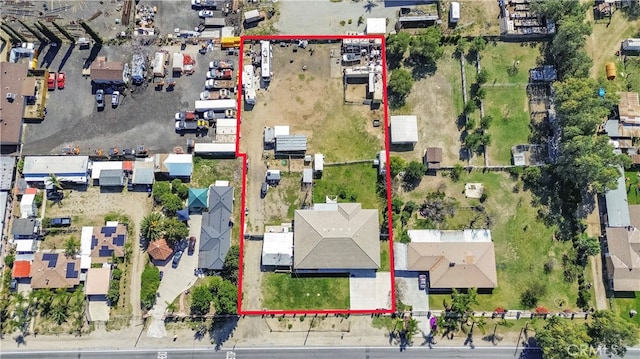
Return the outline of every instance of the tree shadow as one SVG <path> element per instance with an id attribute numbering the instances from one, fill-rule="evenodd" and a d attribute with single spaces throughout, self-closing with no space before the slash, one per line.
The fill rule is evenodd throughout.
<path id="1" fill-rule="evenodd" d="M 62 59 L 58 68 L 58 72 L 62 71 L 65 65 L 72 53 L 75 47 L 75 44 L 71 44 L 64 55 Z"/>
<path id="2" fill-rule="evenodd" d="M 214 319 L 212 324 L 209 330 L 209 337 L 212 344 L 215 344 L 215 350 L 219 351 L 224 343 L 232 337 L 233 337 L 233 332 L 237 326 L 239 318 L 238 316 L 229 316 L 229 317 L 217 319 Z"/>
<path id="3" fill-rule="evenodd" d="M 428 349 L 433 349 L 433 345 L 437 344 L 436 343 L 434 335 L 435 334 L 431 331 L 427 334 L 424 333 L 424 331 L 422 331 L 422 337 L 424 341 L 419 345 L 422 346 L 427 346 L 430 348 Z"/>
<path id="4" fill-rule="evenodd" d="M 434 75 L 437 69 L 437 65 L 435 63 L 423 64 L 419 64 L 415 63 L 417 64 L 413 64 L 412 71 L 412 75 L 415 80 L 418 80 Z"/>
<path id="5" fill-rule="evenodd" d="M 60 49 L 60 44 L 56 43 L 51 43 L 43 59 L 42 64 L 45 68 L 48 68 L 52 63 Z"/>
<path id="6" fill-rule="evenodd" d="M 94 60 L 98 57 L 97 56 L 102 48 L 103 45 L 99 43 L 95 43 L 90 52 L 89 56 L 85 61 L 83 68 L 89 68 Z"/>

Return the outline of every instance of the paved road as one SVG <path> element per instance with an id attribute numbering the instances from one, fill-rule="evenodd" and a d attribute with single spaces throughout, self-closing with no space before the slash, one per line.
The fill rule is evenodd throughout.
<path id="1" fill-rule="evenodd" d="M 263 348 L 241 349 L 233 351 L 216 351 L 212 348 L 206 348 L 191 350 L 139 350 L 108 352 L 104 351 L 86 352 L 69 351 L 63 352 L 37 352 L 5 353 L 1 356 L 6 359 L 39 358 L 55 359 L 62 358 L 89 359 L 103 359 L 107 354 L 110 359 L 124 358 L 131 359 L 190 359 L 194 358 L 223 359 L 297 359 L 301 358 L 314 359 L 358 359 L 362 358 L 375 359 L 386 359 L 396 357 L 415 359 L 428 357 L 447 358 L 489 358 L 494 359 L 505 358 L 514 358 L 515 348 L 504 347 L 496 348 L 446 348 L 430 349 L 426 347 L 411 348 L 401 353 L 398 348 L 388 347 L 321 348 L 308 348 Z M 523 357 L 528 359 L 541 358 L 540 352 L 536 350 L 528 350 Z M 522 350 L 518 350 L 518 355 L 522 354 Z"/>

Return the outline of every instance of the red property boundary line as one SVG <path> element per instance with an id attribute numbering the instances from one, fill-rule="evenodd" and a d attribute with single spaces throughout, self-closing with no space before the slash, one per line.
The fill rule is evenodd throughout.
<path id="1" fill-rule="evenodd" d="M 319 315 L 338 314 L 353 315 L 388 314 L 394 313 L 396 309 L 396 301 L 393 244 L 392 201 L 391 181 L 389 167 L 390 161 L 389 156 L 389 138 L 387 88 L 383 85 L 383 100 L 386 165 L 387 204 L 389 235 L 389 245 L 391 289 L 391 309 L 353 310 L 336 309 L 302 310 L 243 310 L 242 305 L 243 293 L 242 289 L 244 270 L 244 241 L 247 176 L 247 154 L 240 152 L 242 106 L 244 102 L 242 95 L 242 82 L 244 49 L 245 41 L 258 41 L 262 40 L 271 41 L 304 40 L 329 40 L 340 41 L 344 39 L 377 39 L 382 40 L 382 62 L 383 68 L 382 79 L 383 83 L 387 84 L 386 47 L 384 36 L 346 35 L 278 35 L 276 36 L 241 36 L 240 47 L 238 77 L 237 125 L 236 150 L 236 156 L 243 159 L 242 178 L 240 224 L 240 244 L 238 288 L 238 299 L 237 306 L 239 315 Z"/>

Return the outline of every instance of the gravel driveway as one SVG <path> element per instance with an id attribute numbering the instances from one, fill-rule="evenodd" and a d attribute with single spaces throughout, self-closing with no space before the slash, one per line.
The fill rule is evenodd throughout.
<path id="1" fill-rule="evenodd" d="M 371 2 L 363 1 L 344 1 L 335 3 L 328 0 L 280 0 L 279 5 L 279 18 L 275 26 L 282 34 L 344 34 L 348 32 L 363 32 L 365 28 L 365 23 L 358 25 L 358 19 L 361 15 L 365 18 L 389 18 L 388 31 L 392 30 L 395 24 L 400 3 L 396 2 L 385 2 L 375 0 Z M 345 22 L 344 26 L 340 25 L 341 20 Z M 349 19 L 352 23 L 348 24 Z"/>

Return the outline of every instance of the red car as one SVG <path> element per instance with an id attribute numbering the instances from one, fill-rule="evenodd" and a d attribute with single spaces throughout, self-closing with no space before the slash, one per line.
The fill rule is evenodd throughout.
<path id="1" fill-rule="evenodd" d="M 50 72 L 48 76 L 48 90 L 50 91 L 55 90 L 56 86 L 55 81 L 56 83 L 57 74 L 54 72 Z"/>
<path id="2" fill-rule="evenodd" d="M 66 76 L 64 72 L 59 72 L 57 75 L 57 88 L 59 89 L 63 89 L 65 86 Z"/>

